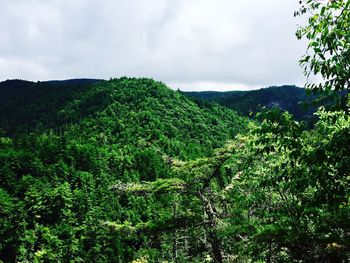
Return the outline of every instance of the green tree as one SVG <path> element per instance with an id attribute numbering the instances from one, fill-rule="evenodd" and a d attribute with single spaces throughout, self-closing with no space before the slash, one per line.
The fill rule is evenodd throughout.
<path id="1" fill-rule="evenodd" d="M 310 131 L 303 130 L 303 125 L 297 122 L 287 113 L 280 113 L 275 110 L 260 114 L 262 123 L 253 128 L 251 133 L 241 137 L 240 149 L 234 155 L 228 167 L 232 174 L 233 181 L 230 187 L 226 187 L 227 191 L 226 198 L 230 201 L 230 216 L 227 220 L 228 224 L 225 230 L 225 235 L 231 245 L 227 249 L 238 255 L 240 260 L 252 259 L 267 262 L 348 262 L 349 258 L 349 202 L 349 159 L 350 153 L 349 142 L 350 132 L 349 128 L 350 120 L 344 111 L 330 112 L 320 109 L 318 113 L 319 119 L 314 130 Z"/>
<path id="2" fill-rule="evenodd" d="M 326 94 L 342 91 L 341 95 L 337 100 L 336 105 L 342 109 L 349 108 L 348 104 L 350 84 L 350 40 L 349 36 L 350 24 L 350 0 L 325 1 L 315 0 L 305 0 L 300 2 L 302 6 L 295 14 L 297 16 L 308 14 L 308 24 L 300 27 L 297 31 L 297 38 L 305 37 L 309 41 L 307 52 L 300 61 L 300 63 L 304 70 L 306 76 L 314 75 L 322 77 L 322 81 L 318 83 L 313 81 L 308 81 L 306 86 L 310 89 L 316 91 L 320 91 Z"/>

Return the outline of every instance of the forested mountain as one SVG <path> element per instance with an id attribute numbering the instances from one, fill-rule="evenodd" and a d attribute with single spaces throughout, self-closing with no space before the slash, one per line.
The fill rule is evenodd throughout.
<path id="1" fill-rule="evenodd" d="M 0 138 L 0 259 L 6 262 L 172 262 L 246 262 L 250 260 L 264 260 L 272 262 L 291 262 L 298 259 L 307 262 L 345 262 L 349 257 L 349 242 L 348 219 L 350 215 L 348 181 L 350 124 L 348 115 L 341 111 L 329 113 L 321 109 L 314 130 L 306 131 L 302 123 L 295 122 L 291 116 L 276 109 L 257 115 L 257 121 L 251 121 L 222 106 L 188 98 L 180 92 L 170 90 L 164 84 L 148 79 L 122 78 L 108 81 L 99 81 L 93 84 L 10 81 L 0 84 L 0 126 L 3 134 Z"/>
<path id="2" fill-rule="evenodd" d="M 140 139 L 165 143 L 170 148 L 174 147 L 179 154 L 181 147 L 196 149 L 199 155 L 207 154 L 212 148 L 212 144 L 216 148 L 242 130 L 247 122 L 244 118 L 239 117 L 233 112 L 222 107 L 212 105 L 202 108 L 179 93 L 171 90 L 160 83 L 146 79 L 131 79 L 123 78 L 118 80 L 101 82 L 95 85 L 52 85 L 51 82 L 41 83 L 23 82 L 23 86 L 17 81 L 16 88 L 11 87 L 0 89 L 1 98 L 4 102 L 0 107 L 1 129 L 7 134 L 11 136 L 25 132 L 45 132 L 49 129 L 55 131 L 64 132 L 68 129 L 104 129 L 113 140 L 121 140 L 125 145 L 130 140 L 135 140 L 129 133 L 136 134 Z M 205 140 L 209 133 L 212 137 L 212 141 Z M 208 151 L 204 150 L 208 145 Z"/>
<path id="3" fill-rule="evenodd" d="M 71 81 L 65 81 L 34 82 L 18 80 L 8 80 L 0 83 L 0 120 L 1 128 L 8 134 L 12 135 L 17 132 L 32 131 L 40 122 L 43 126 L 48 127 L 58 121 L 57 116 L 58 111 L 66 105 L 79 97 L 86 87 L 86 80 L 81 81 L 77 80 Z"/>
<path id="4" fill-rule="evenodd" d="M 291 116 L 275 109 L 258 115 L 257 121 L 251 121 L 222 106 L 191 100 L 179 92 L 171 90 L 161 83 L 148 79 L 122 78 L 92 84 L 62 83 L 58 85 L 17 81 L 7 82 L 0 90 L 1 105 L 0 170 L 0 259 L 5 262 L 245 262 L 251 261 L 284 262 L 302 261 L 309 262 L 345 262 L 349 257 L 349 188 L 348 184 L 350 123 L 347 114 L 341 111 L 330 113 L 319 109 L 319 120 L 314 130 L 306 131 L 302 123 L 295 122 Z"/>
<path id="5" fill-rule="evenodd" d="M 161 83 L 147 79 L 134 79 L 122 78 L 89 85 L 74 84 L 60 85 L 14 81 L 3 83 L 0 92 L 2 103 L 0 107 L 0 127 L 4 134 L 0 141 L 0 198 L 1 202 L 0 237 L 0 259 L 6 262 L 39 260 L 54 262 L 74 260 L 88 262 L 126 262 L 147 251 L 152 251 L 153 258 L 163 256 L 170 259 L 170 252 L 161 252 L 160 247 L 169 243 L 172 238 L 174 220 L 186 220 L 194 220 L 192 224 L 199 223 L 192 211 L 190 198 L 186 210 L 178 208 L 179 219 L 173 219 L 172 198 L 163 198 L 157 193 L 149 198 L 136 194 L 119 194 L 113 189 L 114 185 L 145 182 L 158 182 L 154 185 L 165 190 L 177 180 L 172 169 L 173 164 L 181 165 L 186 161 L 215 155 L 215 149 L 222 146 L 239 132 L 247 130 L 248 120 L 238 116 L 231 110 L 218 106 L 200 107 L 180 93 L 171 90 Z M 161 234 L 169 223 L 168 242 L 163 243 Z M 136 226 L 145 228 L 145 232 L 133 230 Z"/>
<path id="6" fill-rule="evenodd" d="M 290 112 L 297 120 L 308 120 L 313 117 L 313 113 L 317 110 L 316 109 L 312 102 L 315 96 L 308 96 L 305 89 L 294 86 L 280 86 L 276 87 L 270 87 L 257 90 L 247 91 L 239 91 L 217 92 L 210 91 L 200 92 L 184 92 L 186 95 L 200 99 L 215 102 L 232 109 L 248 117 L 251 112 L 255 113 L 259 111 L 264 107 L 270 108 L 275 107 Z"/>
<path id="7" fill-rule="evenodd" d="M 304 96 L 304 91 L 293 87 L 273 88 L 245 93 L 202 93 L 194 95 L 234 108 L 244 114 L 258 110 L 259 103 L 268 107 L 250 118 L 243 117 L 227 107 L 196 98 L 189 98 L 181 92 L 171 90 L 161 83 L 147 78 L 123 78 L 108 80 L 78 80 L 45 82 L 7 81 L 0 83 L 0 262 L 130 262 L 134 263 L 167 262 L 181 263 L 194 262 L 340 263 L 350 262 L 350 73 L 349 53 L 350 1 L 328 1 L 309 0 L 300 2 L 301 6 L 294 16 L 308 15 L 307 25 L 298 27 L 297 38 L 305 37 L 309 43 L 307 51 L 300 62 L 309 81 L 322 79 L 322 82 L 310 82 L 306 85 L 310 92 L 315 92 L 315 99 L 326 102 L 327 107 L 318 107 L 313 127 L 307 127 L 306 122 L 296 120 L 286 109 L 294 113 L 299 119 L 305 119 L 294 103 Z"/>
<path id="8" fill-rule="evenodd" d="M 83 85 L 92 84 L 104 81 L 101 79 L 81 78 L 77 78 L 79 79 L 74 79 L 58 80 L 54 80 L 44 81 L 44 83 L 46 83 L 58 85 L 62 86 L 67 85 Z"/>

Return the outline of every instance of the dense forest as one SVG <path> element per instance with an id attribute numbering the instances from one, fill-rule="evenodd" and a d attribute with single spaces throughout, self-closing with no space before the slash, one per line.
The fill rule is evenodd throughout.
<path id="1" fill-rule="evenodd" d="M 7 98 L 1 109 L 1 126 L 3 130 L 0 155 L 1 169 L 1 259 L 5 262 L 26 261 L 63 262 L 71 261 L 92 262 L 170 261 L 187 262 L 215 261 L 244 262 L 249 259 L 278 261 L 296 259 L 320 261 L 327 258 L 338 260 L 347 258 L 349 249 L 349 195 L 348 188 L 350 121 L 343 111 L 330 112 L 320 109 L 318 113 L 320 119 L 313 131 L 305 131 L 302 123 L 296 122 L 290 114 L 275 109 L 257 116 L 256 121 L 251 121 L 224 107 L 208 103 L 195 103 L 179 92 L 171 90 L 161 83 L 147 79 L 121 78 L 89 85 L 53 85 L 16 81 L 18 88 L 1 89 L 2 96 Z"/>
<path id="2" fill-rule="evenodd" d="M 207 101 L 214 102 L 232 109 L 245 116 L 249 117 L 262 110 L 265 108 L 278 108 L 283 111 L 287 111 L 293 115 L 297 120 L 310 121 L 314 119 L 314 115 L 316 108 L 315 104 L 317 105 L 316 96 L 308 95 L 305 89 L 294 86 L 286 86 L 271 87 L 248 91 L 238 91 L 216 92 L 212 91 L 192 92 L 183 92 L 188 96 Z"/>
<path id="3" fill-rule="evenodd" d="M 150 198 L 132 193 L 119 193 L 115 186 L 146 182 L 165 190 L 175 184 L 184 185 L 182 181 L 174 175 L 173 164 L 183 164 L 190 160 L 215 156 L 215 151 L 240 132 L 246 130 L 248 121 L 228 109 L 215 105 L 199 106 L 182 95 L 153 80 L 120 78 L 91 85 L 58 85 L 13 81 L 18 86 L 8 85 L 0 91 L 6 103 L 2 104 L 0 118 L 4 136 L 1 140 L 1 211 L 4 215 L 1 226 L 1 258 L 6 261 L 27 261 L 40 260 L 65 261 L 73 259 L 83 261 L 129 261 L 144 250 L 151 241 L 155 249 L 162 243 L 158 233 L 163 226 L 181 219 L 174 218 L 171 205 L 173 197 L 159 197 L 159 192 Z M 203 215 L 188 215 L 179 208 L 178 216 L 194 225 Z M 137 234 L 130 230 L 136 226 L 144 228 L 144 233 Z M 159 253 L 153 252 L 155 257 L 159 257 Z M 114 240 L 119 235 L 120 240 Z"/>
<path id="4" fill-rule="evenodd" d="M 107 81 L 97 80 L 58 82 L 32 82 L 17 80 L 0 82 L 0 262 L 216 262 L 350 262 L 350 137 L 349 66 L 350 42 L 347 35 L 350 22 L 350 1 L 323 1 L 307 0 L 295 15 L 312 14 L 307 26 L 300 28 L 297 33 L 298 38 L 304 37 L 310 42 L 308 52 L 300 61 L 306 75 L 319 73 L 325 79 L 320 83 L 307 83 L 307 88 L 318 98 L 329 98 L 327 105 L 318 108 L 315 114 L 317 120 L 312 128 L 279 107 L 271 107 L 256 114 L 251 118 L 243 117 L 231 109 L 218 104 L 187 97 L 182 92 L 169 89 L 165 84 L 146 78 L 120 78 Z"/>

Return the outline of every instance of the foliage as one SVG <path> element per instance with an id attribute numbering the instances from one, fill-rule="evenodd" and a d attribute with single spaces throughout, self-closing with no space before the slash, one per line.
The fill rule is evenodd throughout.
<path id="1" fill-rule="evenodd" d="M 305 124 L 297 121 L 288 113 L 273 109 L 257 114 L 257 121 L 251 122 L 220 106 L 207 103 L 196 103 L 152 80 L 122 78 L 87 86 L 76 91 L 74 100 L 69 100 L 50 109 L 52 113 L 42 122 L 33 119 L 17 129 L 7 129 L 7 120 L 2 128 L 7 135 L 0 138 L 0 214 L 1 237 L 0 258 L 6 262 L 67 262 L 206 262 L 345 262 L 349 259 L 350 243 L 349 207 L 350 119 L 345 111 L 330 112 L 321 108 L 317 114 L 319 119 L 312 130 L 305 130 Z M 16 102 L 24 100 L 18 97 L 6 106 L 19 107 Z M 37 111 L 28 103 L 27 116 Z M 43 92 L 42 99 L 52 95 Z M 32 93 L 23 93 L 24 97 L 30 97 Z"/>
<path id="2" fill-rule="evenodd" d="M 298 38 L 305 37 L 308 41 L 308 48 L 307 52 L 299 62 L 303 67 L 307 76 L 313 75 L 322 77 L 322 81 L 319 83 L 308 82 L 307 87 L 317 92 L 322 91 L 326 94 L 331 92 L 335 95 L 334 91 L 344 91 L 338 100 L 336 105 L 343 109 L 347 108 L 348 95 L 350 86 L 349 79 L 350 66 L 349 62 L 350 50 L 349 32 L 350 24 L 350 1 L 346 0 L 329 1 L 309 0 L 304 1 L 300 1 L 302 5 L 299 11 L 295 12 L 295 16 L 307 14 L 309 16 L 307 25 L 300 27 L 296 34 Z"/>
<path id="3" fill-rule="evenodd" d="M 180 93 L 170 90 L 161 83 L 146 79 L 134 79 L 122 78 L 89 85 L 54 85 L 50 83 L 29 83 L 17 81 L 14 89 L 2 86 L 2 94 L 7 100 L 2 106 L 1 123 L 4 134 L 0 139 L 0 180 L 1 236 L 0 259 L 11 262 L 15 261 L 58 262 L 62 261 L 125 262 L 144 257 L 151 261 L 162 256 L 166 260 L 172 260 L 171 248 L 173 230 L 191 226 L 200 221 L 197 207 L 195 213 L 183 208 L 179 209 L 174 220 L 173 204 L 175 200 L 189 204 L 191 200 L 190 196 L 184 200 L 178 193 L 189 185 L 172 167 L 180 167 L 187 161 L 215 156 L 215 149 L 234 137 L 238 132 L 246 129 L 247 120 L 220 106 L 199 107 Z M 201 250 L 189 252 L 194 257 L 205 252 Z M 187 252 L 178 252 L 177 257 L 187 258 Z M 116 191 L 117 187 L 125 186 L 125 191 Z"/>
<path id="4" fill-rule="evenodd" d="M 0 244 L 0 260 L 6 262 L 267 262 L 350 262 L 350 119 L 345 100 L 331 111 L 322 107 L 317 112 L 318 119 L 312 129 L 305 129 L 305 123 L 296 121 L 291 114 L 274 108 L 257 114 L 255 122 L 239 116 L 234 111 L 215 104 L 189 99 L 181 93 L 170 90 L 164 84 L 148 79 L 123 78 L 106 81 L 51 83 L 35 83 L 18 81 L 0 82 Z M 320 73 L 327 81 L 313 89 L 341 91 L 340 96 L 348 95 L 348 35 L 349 1 L 325 1 L 308 0 L 297 14 L 314 12 L 307 27 L 301 28 L 298 34 L 309 39 L 312 54 L 302 59 L 307 73 Z"/>
<path id="5" fill-rule="evenodd" d="M 293 120 L 288 113 L 279 113 L 274 110 L 260 115 L 263 119 L 262 124 L 253 129 L 250 135 L 240 138 L 244 147 L 234 158 L 229 168 L 239 175 L 236 181 L 229 190 L 229 196 L 235 198 L 235 204 L 231 212 L 234 217 L 229 219 L 230 225 L 226 230 L 226 235 L 240 237 L 236 250 L 245 257 L 275 262 L 345 262 L 349 259 L 349 230 L 348 219 L 350 210 L 347 205 L 349 198 L 349 157 L 350 151 L 348 142 L 350 118 L 343 112 L 330 113 L 323 110 L 317 112 L 320 118 L 314 131 L 303 131 L 301 124 Z M 240 162 L 238 171 L 235 162 Z M 240 226 L 235 225 L 240 222 Z"/>

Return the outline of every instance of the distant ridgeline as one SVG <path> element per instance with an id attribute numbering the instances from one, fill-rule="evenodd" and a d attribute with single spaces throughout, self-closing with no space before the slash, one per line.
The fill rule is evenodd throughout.
<path id="1" fill-rule="evenodd" d="M 280 86 L 276 87 L 272 87 L 249 91 L 239 91 L 217 92 L 212 91 L 198 92 L 183 92 L 187 95 L 196 98 L 208 101 L 212 101 L 224 106 L 228 107 L 248 117 L 251 112 L 255 113 L 264 107 L 269 108 L 276 107 L 284 111 L 284 110 L 290 112 L 298 120 L 309 120 L 313 117 L 316 107 L 312 105 L 313 96 L 308 96 L 305 89 L 294 86 Z"/>
<path id="2" fill-rule="evenodd" d="M 87 88 L 89 84 L 97 83 L 103 81 L 96 79 L 71 79 L 71 80 L 35 82 L 20 80 L 7 80 L 0 83 L 0 128 L 7 134 L 19 133 L 32 130 L 39 124 L 43 127 L 53 127 L 58 123 L 63 123 L 63 120 L 58 117 L 58 111 L 76 99 L 78 99 Z"/>

